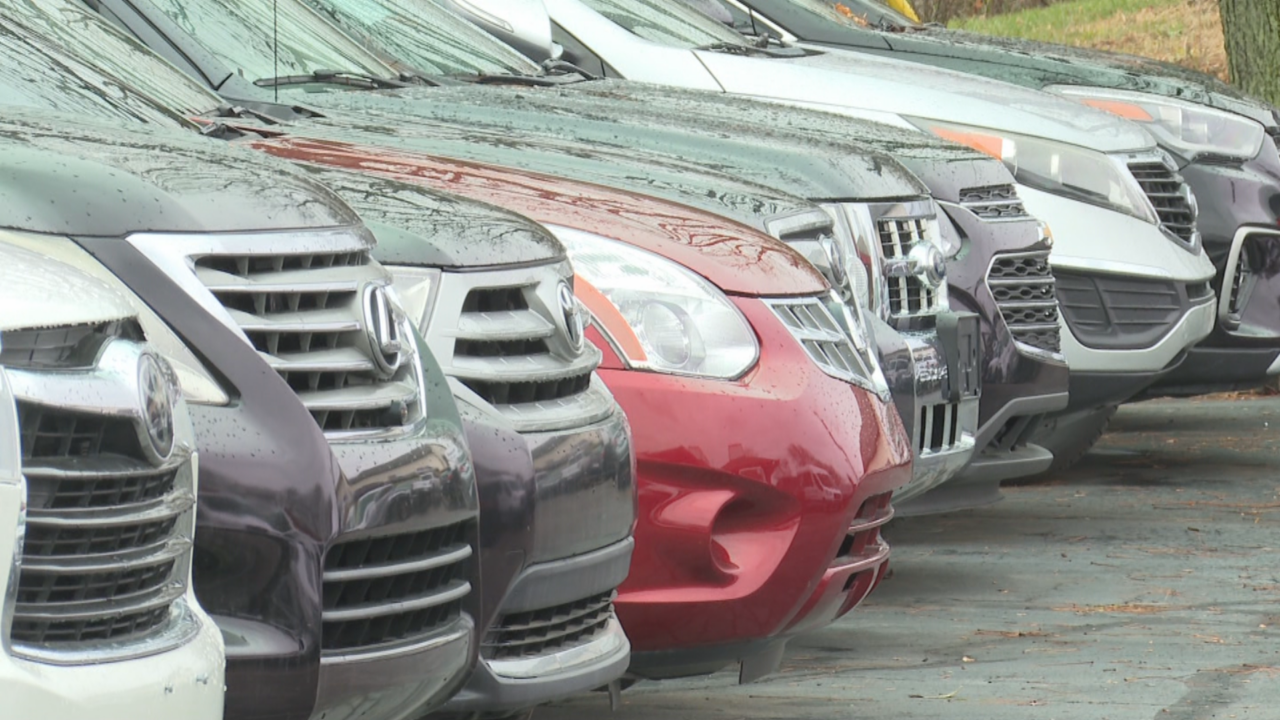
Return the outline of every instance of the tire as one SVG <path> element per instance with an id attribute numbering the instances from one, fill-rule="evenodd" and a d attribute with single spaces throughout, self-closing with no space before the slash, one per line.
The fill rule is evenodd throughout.
<path id="1" fill-rule="evenodd" d="M 1056 473 L 1064 471 L 1078 463 L 1103 435 L 1119 406 L 1112 405 L 1066 415 L 1044 423 L 1031 438 L 1031 442 L 1040 445 L 1053 453 L 1054 459 L 1047 473 Z"/>

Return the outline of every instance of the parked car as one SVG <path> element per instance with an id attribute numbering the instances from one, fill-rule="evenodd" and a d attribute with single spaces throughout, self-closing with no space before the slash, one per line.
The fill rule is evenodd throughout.
<path id="1" fill-rule="evenodd" d="M 1280 209 L 1280 111 L 1210 76 L 1172 64 L 1134 56 L 1018 39 L 988 36 L 919 23 L 873 0 L 850 0 L 842 13 L 828 0 L 714 0 L 730 12 L 737 27 L 789 42 L 838 47 L 954 70 L 1055 93 L 1141 124 L 1150 130 L 1161 147 L 1175 158 L 1177 169 L 1199 200 L 1198 229 L 1218 275 L 1213 284 L 1220 297 L 1215 331 L 1188 352 L 1186 360 L 1144 392 L 1144 396 L 1187 395 L 1249 388 L 1280 372 L 1280 315 L 1272 311 L 1280 286 L 1275 285 Z"/>
<path id="2" fill-rule="evenodd" d="M 905 269 L 909 252 L 917 252 L 916 270 L 910 271 L 912 287 L 920 284 L 928 302 L 913 310 L 906 337 L 887 326 L 875 335 L 897 356 L 894 388 L 900 409 L 915 431 L 918 453 L 917 480 L 903 490 L 903 498 L 918 494 L 955 475 L 972 458 L 978 411 L 979 377 L 967 369 L 979 366 L 975 321 L 947 313 L 942 275 L 927 276 L 918 272 L 921 252 L 940 241 L 934 228 L 937 208 L 923 196 L 924 188 L 888 156 L 842 158 L 843 176 L 821 169 L 832 161 L 789 149 L 753 151 L 762 161 L 748 167 L 777 175 L 797 175 L 796 167 L 835 179 L 826 185 L 806 185 L 818 197 L 854 198 L 867 195 L 906 202 L 879 203 L 865 222 L 902 223 L 903 234 L 896 263 Z M 542 138 L 531 139 L 545 151 L 538 155 L 513 146 L 512 133 L 502 128 L 488 150 L 501 152 L 498 162 L 563 171 L 567 174 L 733 213 L 792 242 L 805 244 L 818 262 L 828 266 L 818 235 L 831 233 L 829 220 L 803 227 L 762 210 L 770 202 L 763 191 L 722 175 L 710 183 L 693 176 L 700 168 L 688 162 L 672 170 L 669 147 L 648 153 L 642 176 L 632 168 L 640 162 L 633 147 L 627 150 L 627 166 L 603 161 L 603 156 L 583 157 L 579 142 L 556 144 L 549 159 Z M 116 16 L 166 29 L 168 45 L 191 57 L 208 49 L 203 43 L 221 43 L 232 26 L 236 36 L 258 31 L 251 11 L 230 4 L 213 2 L 187 8 L 201 19 L 186 29 L 161 6 L 133 4 Z M 463 121 L 468 129 L 462 143 L 438 144 L 442 133 L 415 120 L 414 102 L 403 118 L 362 112 L 343 121 L 327 108 L 342 105 L 345 93 L 324 93 L 327 119 L 300 121 L 300 130 L 313 135 L 343 129 L 334 136 L 345 138 L 370 131 L 369 117 L 378 117 L 398 140 L 390 145 L 405 146 L 411 136 L 420 149 L 475 158 L 475 123 Z M 275 93 L 236 76 L 220 55 L 208 56 L 197 77 L 230 77 L 218 89 L 231 101 L 252 104 L 260 111 Z M 323 20 L 312 15 L 312 23 L 288 25 L 286 55 L 297 58 L 301 47 L 330 47 L 334 53 L 359 56 L 362 50 L 334 30 L 326 34 L 311 28 Z M 719 166 L 753 149 L 742 144 L 698 151 L 696 159 Z M 402 98 L 374 97 L 372 111 L 405 108 Z M 847 284 L 842 267 L 854 256 L 851 239 L 847 250 L 841 250 L 841 277 L 832 277 L 833 282 Z M 292 2 L 286 15 L 308 16 L 306 6 Z M 848 224 L 842 218 L 835 232 L 849 236 Z M 705 139 L 682 136 L 684 141 L 709 146 Z M 388 142 L 381 132 L 369 135 L 371 142 Z M 234 59 L 254 66 L 264 57 Z M 656 133 L 651 140 L 653 148 L 666 145 Z M 283 113 L 287 118 L 300 114 L 291 106 Z M 851 212 L 861 212 L 861 205 L 850 201 Z M 881 246 L 876 242 L 869 252 L 879 255 Z M 505 102 L 495 93 L 487 93 L 499 103 Z M 569 169 L 555 163 L 571 161 Z"/>
<path id="3" fill-rule="evenodd" d="M 463 603 L 484 634 L 479 664 L 465 688 L 451 700 L 450 711 L 509 711 L 617 682 L 628 665 L 629 645 L 613 613 L 609 599 L 629 567 L 635 508 L 633 460 L 625 417 L 594 372 L 600 353 L 583 344 L 572 292 L 572 275 L 561 244 L 541 227 L 498 209 L 383 179 L 372 190 L 358 178 L 337 178 L 334 183 L 393 250 L 376 250 L 374 255 L 399 264 L 392 273 L 409 317 L 422 330 L 465 412 L 467 435 L 482 471 L 479 500 L 492 511 L 480 527 L 482 594 Z M 127 43 L 109 46 L 107 58 L 143 54 L 129 77 L 152 70 L 178 79 L 176 92 L 214 106 L 218 99 L 201 91 L 164 62 Z M 98 48 L 120 36 L 75 35 Z M 23 12 L 27 22 L 48 26 L 49 14 Z M 92 25 L 97 20 L 68 5 Z"/>
<path id="4" fill-rule="evenodd" d="M 227 714 L 236 717 L 308 717 L 314 712 L 397 718 L 430 709 L 444 700 L 470 670 L 476 628 L 461 606 L 475 581 L 476 496 L 471 462 L 445 378 L 392 301 L 389 274 L 369 258 L 373 236 L 338 198 L 280 163 L 200 137 L 195 127 L 66 55 L 21 34 L 15 23 L 0 28 L 6 160 L 23 159 L 22 170 L 5 177 L 11 198 L 42 189 L 40 201 L 12 203 L 16 215 L 7 225 L 43 239 L 42 252 L 63 246 L 82 248 L 146 304 L 138 310 L 143 329 L 168 327 L 176 341 L 165 347 L 190 406 L 202 470 L 193 572 L 196 595 L 221 628 L 227 649 Z M 169 129 L 141 127 L 140 117 Z"/>
<path id="5" fill-rule="evenodd" d="M 1063 350 L 1072 370 L 1070 405 L 1061 418 L 1090 423 L 1176 369 L 1188 349 L 1211 332 L 1217 307 L 1210 283 L 1213 274 L 1196 229 L 1196 204 L 1175 163 L 1144 130 L 1122 119 L 1048 94 L 941 69 L 912 73 L 920 65 L 829 48 L 762 47 L 677 0 L 546 0 L 548 19 L 527 11 L 520 19 L 540 26 L 517 31 L 507 20 L 497 27 L 494 13 L 474 18 L 499 35 L 537 36 L 545 23 L 569 60 L 605 74 L 695 88 L 711 88 L 881 120 L 963 143 L 1001 159 L 1016 176 L 1018 195 L 1028 210 L 1054 228 L 1055 248 L 1052 257 L 1063 314 Z M 1125 298 L 1134 292 L 1159 300 L 1135 315 Z M 1077 444 L 1050 448 L 1068 460 L 1082 452 Z"/>
<path id="6" fill-rule="evenodd" d="M 17 230 L 0 230 L 0 559 L 0 694 L 4 717 L 61 720 L 89 717 L 117 720 L 172 715 L 199 720 L 220 719 L 223 709 L 224 656 L 218 628 L 196 601 L 190 582 L 198 463 L 193 430 L 173 372 L 158 348 L 145 340 L 138 323 L 138 299 L 117 282 L 95 278 L 93 259 L 64 239 L 53 258 L 42 253 L 45 239 Z M 33 202 L 44 196 L 37 158 L 5 143 L 0 159 L 4 174 L 21 174 L 30 185 L 17 189 L 5 182 L 0 194 Z M 32 209 L 6 202 L 0 220 L 7 229 Z"/>

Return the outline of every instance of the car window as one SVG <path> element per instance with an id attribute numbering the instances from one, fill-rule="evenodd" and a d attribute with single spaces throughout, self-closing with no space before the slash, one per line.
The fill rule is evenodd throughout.
<path id="1" fill-rule="evenodd" d="M 6 13 L 7 8 L 0 8 L 0 106 L 28 107 L 117 122 L 140 122 L 165 126 L 191 128 L 191 123 L 119 79 L 103 73 L 63 51 L 40 33 L 29 31 L 20 18 Z"/>
<path id="2" fill-rule="evenodd" d="M 861 27 L 886 25 L 893 28 L 916 27 L 918 23 L 876 0 L 841 0 L 837 2 L 830 0 L 787 0 L 794 5 L 800 6 L 833 21 L 852 27 Z"/>
<path id="3" fill-rule="evenodd" d="M 42 0 L 36 3 L 6 0 L 0 3 L 0 10 L 13 22 L 69 54 L 82 58 L 92 66 L 121 80 L 129 87 L 172 111 L 193 115 L 202 114 L 217 107 L 221 101 L 195 81 L 91 10 L 86 9 L 74 0 Z"/>
<path id="4" fill-rule="evenodd" d="M 740 34 L 677 0 L 584 0 L 585 4 L 618 25 L 640 37 L 660 44 L 692 49 L 698 47 L 726 43 L 745 46 L 745 40 Z"/>
<path id="5" fill-rule="evenodd" d="M 154 6 L 235 72 L 251 82 L 270 79 L 277 76 L 308 75 L 321 70 L 355 73 L 395 79 L 397 73 L 298 0 L 151 0 Z"/>
<path id="6" fill-rule="evenodd" d="M 432 0 L 306 0 L 307 4 L 397 69 L 440 75 L 521 74 L 538 74 L 539 67 L 514 50 Z"/>

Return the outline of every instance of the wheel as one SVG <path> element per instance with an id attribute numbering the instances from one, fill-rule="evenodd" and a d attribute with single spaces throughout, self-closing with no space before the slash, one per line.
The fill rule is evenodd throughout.
<path id="1" fill-rule="evenodd" d="M 1046 422 L 1033 434 L 1031 441 L 1053 452 L 1054 459 L 1047 473 L 1054 473 L 1065 471 L 1080 461 L 1102 436 L 1119 406 L 1112 405 L 1066 415 Z"/>

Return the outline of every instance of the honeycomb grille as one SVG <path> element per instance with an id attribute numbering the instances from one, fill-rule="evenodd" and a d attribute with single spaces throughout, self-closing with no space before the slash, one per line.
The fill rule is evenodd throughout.
<path id="1" fill-rule="evenodd" d="M 962 189 L 959 194 L 960 204 L 984 220 L 992 221 L 1025 219 L 1029 216 L 1015 189 L 1011 184 Z"/>
<path id="2" fill-rule="evenodd" d="M 1056 290 L 1056 281 L 1049 262 L 1049 252 L 1039 252 L 997 255 L 994 259 L 988 274 L 987 283 L 1003 319 L 1016 342 L 1041 351 L 1060 353 L 1059 302 Z"/>

